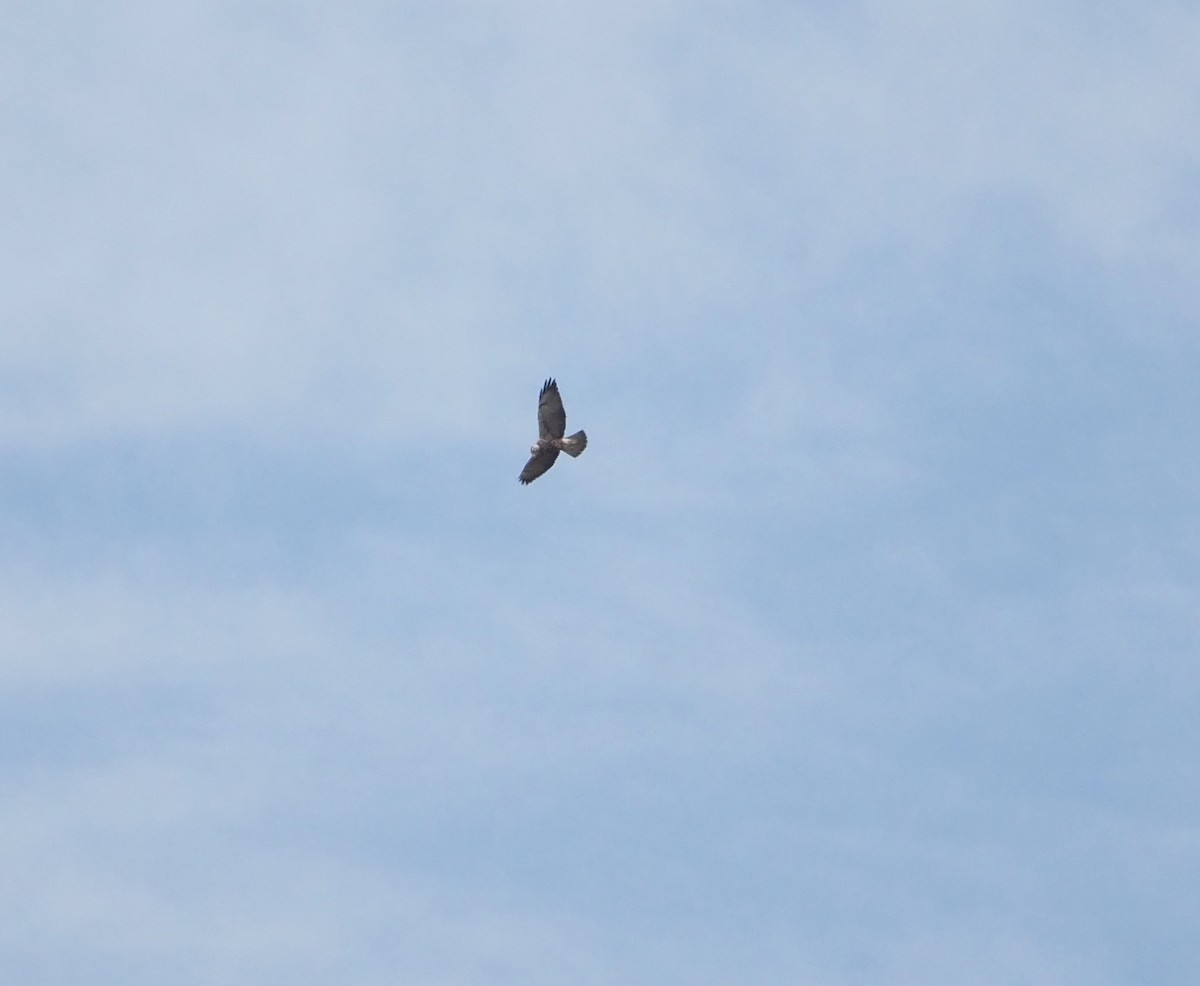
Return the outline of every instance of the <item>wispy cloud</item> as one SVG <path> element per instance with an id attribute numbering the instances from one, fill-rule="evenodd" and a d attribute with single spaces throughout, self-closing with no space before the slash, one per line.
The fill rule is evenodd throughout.
<path id="1" fill-rule="evenodd" d="M 17 14 L 0 62 L 4 284 L 0 341 L 0 810 L 4 972 L 14 981 L 454 982 L 1144 982 L 1191 982 L 1196 853 L 1188 696 L 1195 693 L 1195 300 L 1196 15 L 1176 5 L 969 4 L 690 5 L 648 4 L 269 7 L 44 4 Z M 533 433 L 537 385 L 553 374 L 590 449 L 525 490 L 514 481 Z"/>

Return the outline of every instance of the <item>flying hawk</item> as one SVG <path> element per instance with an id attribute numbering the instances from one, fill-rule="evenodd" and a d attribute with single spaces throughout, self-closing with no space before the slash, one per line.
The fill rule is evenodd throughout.
<path id="1" fill-rule="evenodd" d="M 566 415 L 556 381 L 552 377 L 543 384 L 539 395 L 538 416 L 539 438 L 531 448 L 531 457 L 518 477 L 521 484 L 529 484 L 548 470 L 554 463 L 561 450 L 574 457 L 580 455 L 587 446 L 587 437 L 583 430 L 565 438 Z"/>

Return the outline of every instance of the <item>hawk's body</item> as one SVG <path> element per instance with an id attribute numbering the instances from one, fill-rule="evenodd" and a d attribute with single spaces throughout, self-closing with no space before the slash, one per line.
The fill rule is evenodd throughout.
<path id="1" fill-rule="evenodd" d="M 556 381 L 552 378 L 546 381 L 539 394 L 538 416 L 539 437 L 531 448 L 531 457 L 520 474 L 519 481 L 523 484 L 530 483 L 548 470 L 554 463 L 561 450 L 575 458 L 583 452 L 587 444 L 587 434 L 581 430 L 570 436 L 565 437 L 566 415 Z"/>

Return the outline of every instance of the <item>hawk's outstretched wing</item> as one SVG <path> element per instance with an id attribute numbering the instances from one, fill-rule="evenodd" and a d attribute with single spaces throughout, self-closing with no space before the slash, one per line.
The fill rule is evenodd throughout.
<path id="1" fill-rule="evenodd" d="M 529 459 L 519 476 L 520 483 L 529 484 L 548 470 L 556 460 L 559 455 L 559 449 L 551 447 L 546 447 L 535 454 Z"/>
<path id="2" fill-rule="evenodd" d="M 564 437 L 566 424 L 566 415 L 556 381 L 552 378 L 545 382 L 539 394 L 538 417 L 539 439 L 556 439 Z M 548 464 L 535 475 L 545 471 L 553 461 L 553 457 Z"/>

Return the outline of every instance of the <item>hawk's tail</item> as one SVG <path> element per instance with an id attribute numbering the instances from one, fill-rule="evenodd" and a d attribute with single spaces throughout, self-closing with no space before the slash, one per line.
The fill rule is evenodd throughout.
<path id="1" fill-rule="evenodd" d="M 561 439 L 559 443 L 562 450 L 573 457 L 579 456 L 585 449 L 587 445 L 587 437 L 585 431 L 581 430 L 574 434 Z"/>

